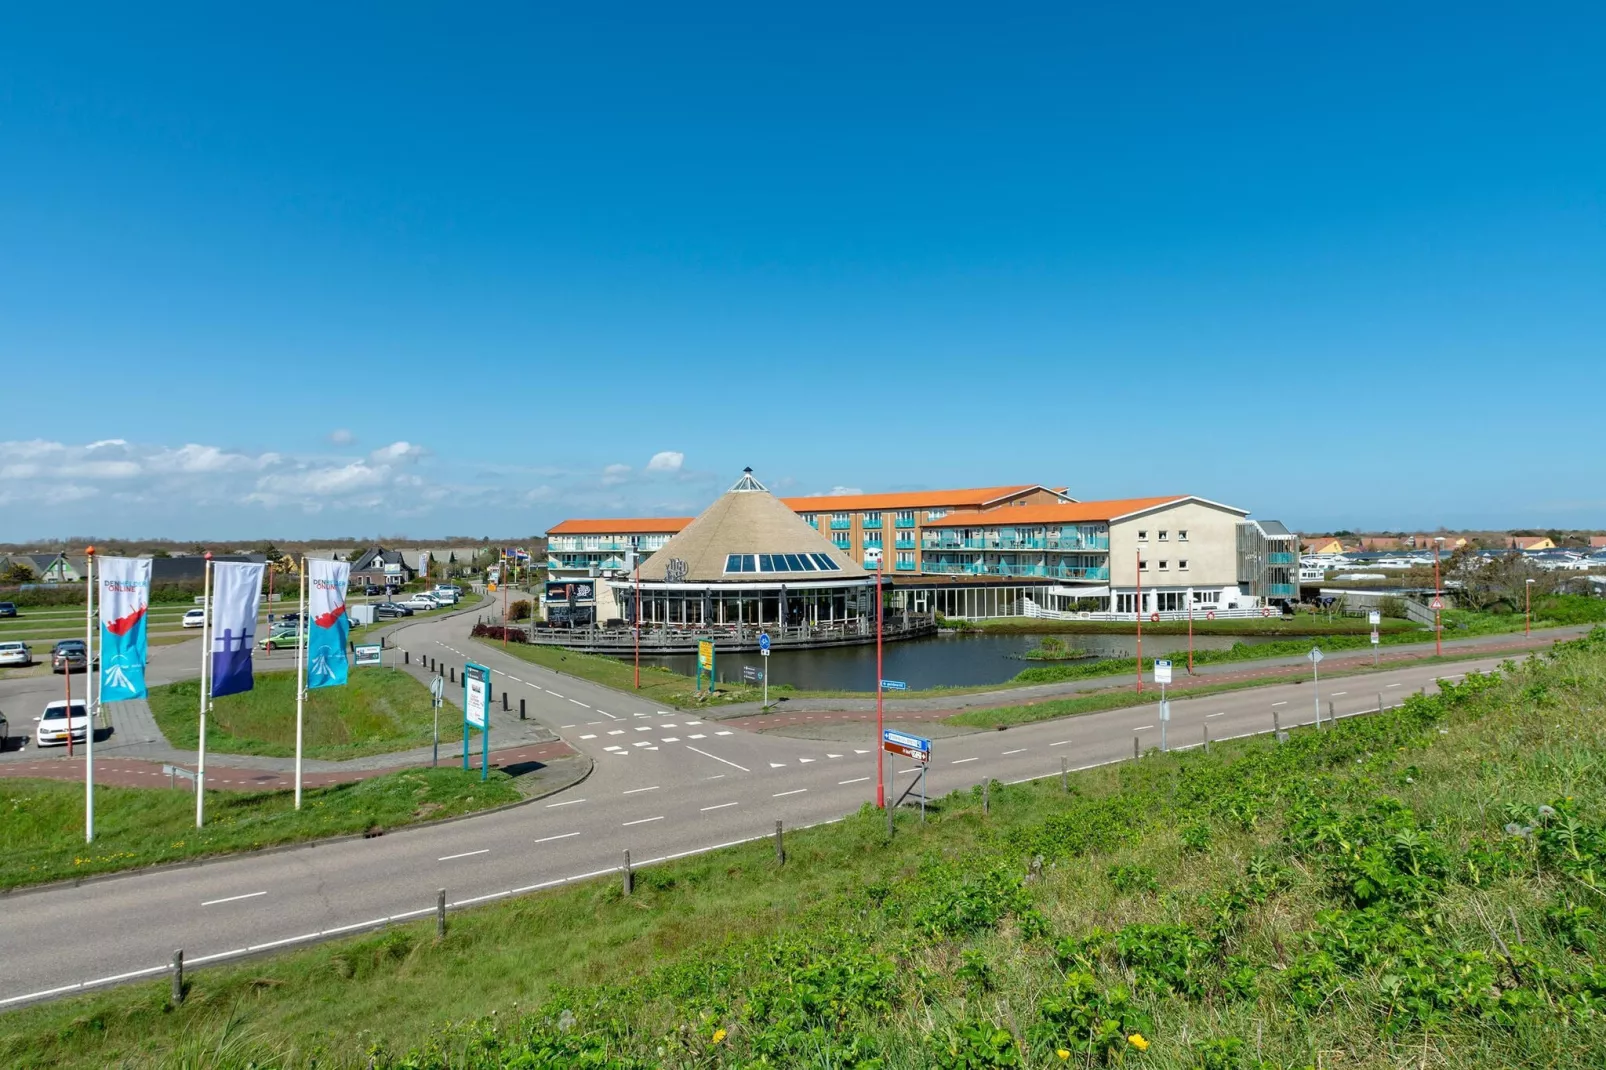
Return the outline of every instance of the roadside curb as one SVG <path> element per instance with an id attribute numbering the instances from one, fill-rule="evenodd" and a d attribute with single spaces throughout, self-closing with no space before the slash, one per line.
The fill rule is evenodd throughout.
<path id="1" fill-rule="evenodd" d="M 283 853 L 373 838 L 363 832 L 202 856 L 189 860 L 159 863 L 136 868 L 1 890 L 0 901 L 17 896 L 36 894 L 179 869 L 192 868 L 249 857 Z M 584 783 L 596 769 L 595 759 L 576 751 L 575 757 L 587 759 L 587 764 L 580 776 L 568 782 L 511 803 L 434 820 L 412 823 L 381 831 L 380 836 L 397 835 L 505 812 L 551 797 Z"/>

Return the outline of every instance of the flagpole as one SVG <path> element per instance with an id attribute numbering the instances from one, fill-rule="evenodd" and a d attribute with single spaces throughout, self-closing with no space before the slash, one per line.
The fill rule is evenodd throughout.
<path id="1" fill-rule="evenodd" d="M 203 828 L 204 814 L 204 780 L 206 733 L 206 717 L 213 622 L 213 608 L 210 597 L 212 574 L 212 554 L 208 551 L 205 555 L 203 590 L 202 660 L 201 667 L 199 709 L 199 745 L 196 781 L 196 828 Z"/>
<path id="2" fill-rule="evenodd" d="M 308 568 L 306 558 L 302 557 L 299 587 L 299 605 L 298 628 L 300 633 L 297 642 L 296 701 L 296 733 L 294 807 L 299 811 L 302 803 L 302 771 L 304 702 L 306 691 L 305 683 L 307 666 L 307 643 L 310 632 L 310 623 L 307 619 L 307 584 Z"/>
<path id="3" fill-rule="evenodd" d="M 94 548 L 91 544 L 86 551 L 87 568 L 86 587 L 86 673 L 85 696 L 87 718 L 85 784 L 85 833 L 86 843 L 92 843 L 94 838 L 94 748 L 95 712 L 92 683 L 94 675 L 94 634 L 93 621 L 95 596 L 94 563 Z M 69 739 L 71 717 L 69 707 Z"/>

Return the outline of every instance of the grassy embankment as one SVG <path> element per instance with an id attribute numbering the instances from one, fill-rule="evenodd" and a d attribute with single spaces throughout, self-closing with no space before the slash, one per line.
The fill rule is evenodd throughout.
<path id="1" fill-rule="evenodd" d="M 428 688 L 398 668 L 352 668 L 347 686 L 309 690 L 304 709 L 304 754 L 307 758 L 337 760 L 401 751 L 431 743 L 434 715 Z M 286 757 L 294 755 L 295 727 L 295 676 L 293 672 L 258 672 L 252 691 L 215 699 L 208 720 L 208 748 L 210 752 Z M 199 680 L 187 680 L 150 689 L 149 704 L 159 727 L 173 746 L 185 749 L 198 747 Z"/>
<path id="2" fill-rule="evenodd" d="M 515 801 L 522 796 L 509 775 L 496 770 L 482 783 L 477 772 L 446 768 L 409 770 L 342 785 L 305 790 L 302 811 L 294 810 L 291 792 L 246 793 L 211 790 L 207 794 L 207 826 L 197 831 L 193 791 L 99 786 L 96 790 L 96 843 L 87 846 L 83 840 L 84 789 L 80 783 L 33 779 L 0 779 L 6 849 L 0 853 L 0 889 L 367 831 L 376 827 L 387 830 L 423 820 L 438 819 Z"/>
<path id="3" fill-rule="evenodd" d="M 170 1006 L 164 980 L 0 1017 L 0 1061 L 16 1066 L 211 1065 L 426 1067 L 700 1067 L 757 1065 L 907 1068 L 1118 1066 L 1159 1070 L 1435 1066 L 1592 1070 L 1606 1062 L 1606 807 L 1606 732 L 1597 713 L 1606 678 L 1606 631 L 1544 659 L 1321 732 L 1298 731 L 1282 746 L 1262 738 L 1082 772 L 1063 795 L 1057 779 L 993 789 L 987 815 L 976 791 L 941 798 L 923 827 L 906 814 L 890 844 L 877 812 L 790 836 L 784 868 L 763 842 L 643 870 L 629 900 L 612 878 L 455 916 L 444 942 L 423 924 L 194 975 L 183 1007 Z"/>
<path id="4" fill-rule="evenodd" d="M 1268 618 L 1225 619 L 1207 622 L 1201 613 L 1194 621 L 1193 634 L 1216 636 L 1271 636 L 1366 635 L 1372 630 L 1364 618 L 1344 617 L 1329 618 L 1319 614 L 1302 613 L 1290 619 L 1277 615 Z M 970 621 L 950 621 L 945 626 L 955 631 L 995 634 L 1046 635 L 1053 634 L 1134 634 L 1137 628 L 1130 622 L 1100 621 L 1063 621 L 1023 617 L 1007 617 Z M 1146 620 L 1142 627 L 1145 635 L 1186 635 L 1189 629 L 1187 620 L 1151 622 Z M 1417 626 L 1406 620 L 1385 617 L 1379 628 L 1385 632 L 1414 630 Z"/>

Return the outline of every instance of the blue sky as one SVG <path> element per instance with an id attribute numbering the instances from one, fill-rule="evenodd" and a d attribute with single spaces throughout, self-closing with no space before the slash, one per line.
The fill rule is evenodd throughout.
<path id="1" fill-rule="evenodd" d="M 0 540 L 83 533 L 191 537 L 540 532 L 563 516 L 694 512 L 749 464 L 778 491 L 882 490 L 1044 481 L 1088 498 L 1191 491 L 1303 527 L 1606 526 L 1599 406 L 1606 383 L 1606 16 L 1598 5 L 1125 5 L 1121 11 L 921 5 L 507 7 L 379 4 L 15 10 L 0 17 L 0 363 L 8 378 L 0 437 Z"/>

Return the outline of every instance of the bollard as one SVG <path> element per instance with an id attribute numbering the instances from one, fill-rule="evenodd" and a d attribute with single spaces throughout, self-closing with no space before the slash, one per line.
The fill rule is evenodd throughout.
<path id="1" fill-rule="evenodd" d="M 526 699 L 521 696 L 519 707 L 519 719 L 522 721 L 526 719 Z"/>
<path id="2" fill-rule="evenodd" d="M 984 816 L 990 813 L 990 778 L 984 782 L 982 796 Z"/>
<path id="3" fill-rule="evenodd" d="M 404 665 L 410 665 L 410 651 L 405 650 L 403 651 L 404 657 Z"/>
<path id="4" fill-rule="evenodd" d="M 1273 709 L 1274 736 L 1274 740 L 1280 742 L 1284 739 L 1280 728 L 1280 716 L 1277 710 Z"/>
<path id="5" fill-rule="evenodd" d="M 622 886 L 623 894 L 629 897 L 633 892 L 633 871 L 631 865 L 629 849 L 625 849 L 623 852 L 624 861 L 622 875 Z"/>
<path id="6" fill-rule="evenodd" d="M 1207 754 L 1210 750 L 1210 733 L 1208 724 L 1203 724 L 1203 749 Z"/>
<path id="7" fill-rule="evenodd" d="M 774 835 L 775 839 L 776 859 L 778 865 L 784 865 L 785 861 L 785 854 L 783 840 L 783 829 L 781 820 L 775 821 L 775 831 Z"/>
<path id="8" fill-rule="evenodd" d="M 1379 692 L 1377 695 L 1377 712 L 1380 714 L 1384 712 L 1383 696 Z"/>
<path id="9" fill-rule="evenodd" d="M 1133 740 L 1133 757 L 1134 761 L 1138 761 L 1140 758 L 1140 747 L 1138 735 L 1134 735 Z"/>
<path id="10" fill-rule="evenodd" d="M 510 708 L 509 703 L 508 694 L 505 689 L 501 694 L 502 702 L 502 708 L 504 712 L 508 712 Z"/>
<path id="11" fill-rule="evenodd" d="M 455 666 L 453 667 L 449 667 L 449 682 L 456 684 L 455 670 Z"/>
<path id="12" fill-rule="evenodd" d="M 438 892 L 436 910 L 436 920 L 437 938 L 444 938 L 446 931 L 446 890 L 441 888 Z"/>
<path id="13" fill-rule="evenodd" d="M 173 955 L 171 969 L 171 997 L 174 1006 L 182 1004 L 184 998 L 183 981 L 183 949 L 176 949 Z"/>
<path id="14" fill-rule="evenodd" d="M 1062 756 L 1061 767 L 1062 793 L 1068 793 L 1068 760 Z"/>
<path id="15" fill-rule="evenodd" d="M 1333 726 L 1336 722 L 1335 705 L 1335 701 L 1331 700 L 1329 702 L 1329 727 Z"/>
<path id="16" fill-rule="evenodd" d="M 889 801 L 885 807 L 887 818 L 887 833 L 889 840 L 894 836 L 894 805 Z"/>

